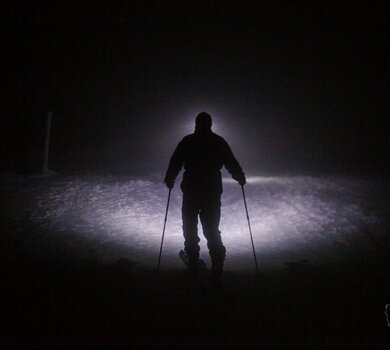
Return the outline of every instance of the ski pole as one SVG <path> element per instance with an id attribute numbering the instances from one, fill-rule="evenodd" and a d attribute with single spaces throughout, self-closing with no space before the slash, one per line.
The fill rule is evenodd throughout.
<path id="1" fill-rule="evenodd" d="M 254 260 L 255 261 L 256 273 L 257 278 L 259 278 L 259 270 L 256 255 L 253 238 L 250 222 L 247 205 L 245 193 L 243 184 L 241 187 L 242 191 L 245 207 L 248 224 L 250 235 L 253 252 Z"/>
<path id="2" fill-rule="evenodd" d="M 168 212 L 169 205 L 170 201 L 171 191 L 172 190 L 170 187 L 169 191 L 167 203 L 165 216 L 163 230 L 162 236 L 160 249 L 158 261 L 157 268 L 157 273 L 159 272 L 160 266 L 161 257 L 163 245 L 164 238 L 166 225 Z"/>

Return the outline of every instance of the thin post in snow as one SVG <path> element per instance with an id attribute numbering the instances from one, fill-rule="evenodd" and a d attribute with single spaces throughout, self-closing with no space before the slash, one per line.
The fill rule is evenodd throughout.
<path id="1" fill-rule="evenodd" d="M 48 170 L 49 153 L 50 139 L 51 125 L 53 113 L 54 112 L 50 111 L 48 113 L 47 111 L 46 125 L 45 144 L 44 153 L 43 168 L 43 172 L 47 172 L 49 169 Z"/>

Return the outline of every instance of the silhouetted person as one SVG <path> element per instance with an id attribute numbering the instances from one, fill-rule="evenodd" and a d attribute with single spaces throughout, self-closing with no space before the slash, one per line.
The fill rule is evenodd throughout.
<path id="1" fill-rule="evenodd" d="M 190 270 L 196 272 L 200 249 L 197 225 L 199 215 L 212 263 L 211 276 L 216 279 L 222 275 L 226 251 L 222 241 L 219 226 L 221 210 L 220 198 L 223 191 L 221 171 L 222 165 L 226 168 L 234 179 L 242 186 L 246 183 L 245 175 L 227 142 L 220 136 L 211 131 L 212 119 L 208 113 L 202 112 L 196 118 L 195 132 L 184 137 L 179 143 L 170 160 L 169 166 L 164 181 L 168 188 L 173 188 L 175 179 L 183 166 L 185 170 L 181 187 L 183 194 L 182 212 L 184 243 L 184 249 L 188 256 Z"/>

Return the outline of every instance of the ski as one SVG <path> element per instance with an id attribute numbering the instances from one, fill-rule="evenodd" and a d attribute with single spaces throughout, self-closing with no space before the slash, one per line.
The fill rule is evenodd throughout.
<path id="1" fill-rule="evenodd" d="M 179 255 L 179 256 L 186 266 L 188 269 L 189 267 L 189 258 L 187 254 L 184 250 L 180 250 Z M 208 271 L 208 269 L 206 263 L 201 259 L 199 259 L 198 262 L 197 267 L 196 267 L 198 272 L 203 272 Z"/>
<path id="2" fill-rule="evenodd" d="M 190 292 L 195 292 L 196 294 L 200 292 L 204 297 L 208 297 L 208 293 L 207 279 L 208 269 L 206 263 L 201 259 L 199 259 L 195 270 L 193 271 L 190 270 L 189 258 L 184 250 L 180 250 L 179 255 L 180 258 L 183 262 L 189 271 L 190 279 Z M 193 282 L 196 282 L 194 286 Z M 194 289 L 195 286 L 195 291 Z"/>
<path id="3" fill-rule="evenodd" d="M 194 271 L 190 271 L 190 278 L 191 282 L 196 282 L 195 284 L 197 291 L 194 292 L 200 292 L 206 299 L 215 301 L 216 300 L 221 301 L 225 304 L 231 306 L 235 304 L 235 299 L 227 294 L 224 288 L 223 284 L 222 279 L 214 280 L 210 277 L 210 273 L 205 262 L 199 258 L 195 273 Z M 184 250 L 180 250 L 179 256 L 184 263 L 189 270 L 189 260 L 188 256 Z"/>

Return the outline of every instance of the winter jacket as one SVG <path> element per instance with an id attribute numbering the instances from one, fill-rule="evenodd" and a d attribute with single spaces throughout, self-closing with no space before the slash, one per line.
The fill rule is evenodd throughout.
<path id="1" fill-rule="evenodd" d="M 198 132 L 185 136 L 179 143 L 172 156 L 166 173 L 165 182 L 170 181 L 174 181 L 183 166 L 185 170 L 181 186 L 182 192 L 191 191 L 199 191 L 209 193 L 222 194 L 223 189 L 222 184 L 222 179 L 220 170 L 224 166 L 235 180 L 245 182 L 245 176 L 243 171 L 227 142 L 220 136 L 209 130 L 208 131 Z"/>

